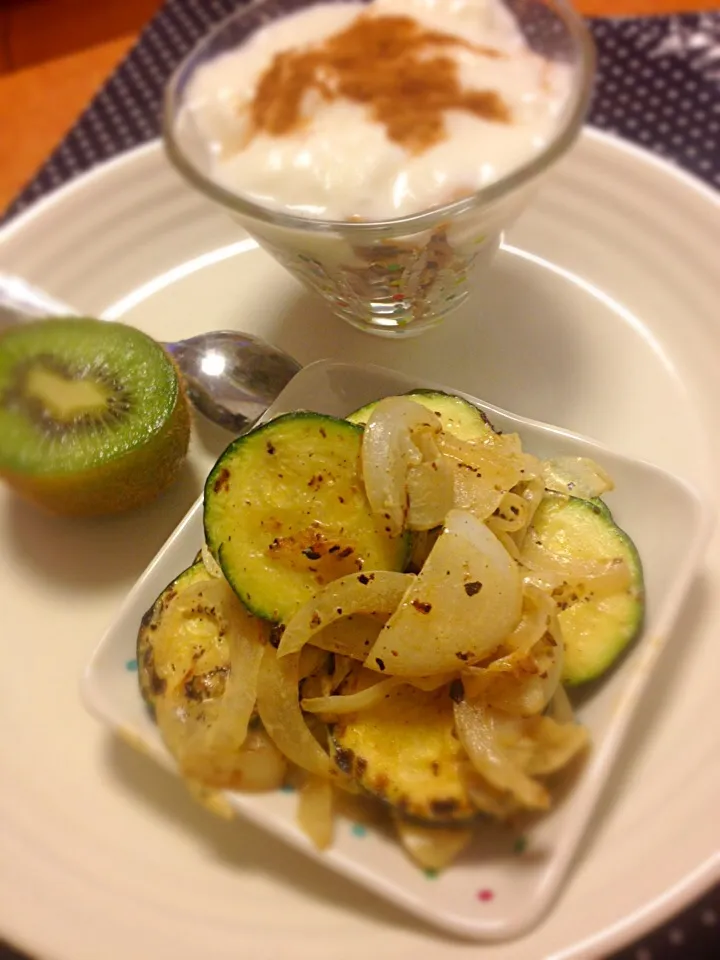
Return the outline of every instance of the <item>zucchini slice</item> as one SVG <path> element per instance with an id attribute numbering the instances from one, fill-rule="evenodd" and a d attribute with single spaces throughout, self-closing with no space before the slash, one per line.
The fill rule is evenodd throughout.
<path id="1" fill-rule="evenodd" d="M 333 754 L 337 765 L 356 780 L 362 788 L 393 806 L 401 816 L 435 824 L 463 823 L 479 814 L 469 796 L 462 773 L 465 760 L 459 741 L 454 735 L 453 705 L 448 685 L 426 693 L 408 684 L 401 684 L 388 692 L 380 704 L 344 719 L 334 726 L 332 733 Z M 353 692 L 352 682 L 343 686 L 343 693 Z"/>
<path id="2" fill-rule="evenodd" d="M 630 583 L 627 588 L 598 598 L 593 596 L 591 588 L 574 583 L 571 591 L 563 584 L 553 592 L 560 608 L 559 619 L 565 643 L 565 660 L 562 681 L 569 685 L 578 685 L 597 678 L 605 672 L 640 631 L 644 614 L 644 591 L 642 567 L 638 553 L 629 536 L 616 525 L 608 508 L 602 501 L 577 499 L 560 495 L 547 494 L 533 518 L 532 529 L 537 540 L 549 551 L 571 560 L 607 563 L 613 560 L 623 560 L 630 570 Z"/>
<path id="3" fill-rule="evenodd" d="M 494 433 L 494 428 L 483 411 L 463 398 L 437 391 L 417 389 L 406 394 L 409 398 L 433 411 L 440 419 L 444 429 L 459 439 L 465 440 L 476 439 Z M 352 423 L 365 424 L 379 401 L 375 401 L 362 407 L 349 415 L 347 419 Z"/>
<path id="4" fill-rule="evenodd" d="M 248 727 L 233 713 L 235 729 L 224 727 L 224 734 L 213 742 L 211 734 L 213 724 L 218 721 L 224 695 L 231 692 L 232 672 L 229 642 L 226 635 L 227 623 L 215 607 L 216 601 L 208 587 L 218 585 L 249 622 L 250 616 L 244 612 L 226 584 L 209 574 L 202 562 L 196 562 L 165 588 L 141 622 L 137 645 L 140 690 L 156 719 L 166 746 L 177 762 L 181 774 L 193 791 L 210 788 L 261 791 L 278 789 L 284 781 L 287 762 L 261 725 L 253 709 Z M 181 732 L 187 719 L 194 720 L 194 733 Z M 210 740 L 196 736 L 199 723 Z M 192 588 L 199 585 L 200 592 Z"/>
<path id="5" fill-rule="evenodd" d="M 219 695 L 223 691 L 228 665 L 227 651 L 217 635 L 200 629 L 192 620 L 188 620 L 183 630 L 169 635 L 165 628 L 172 611 L 176 609 L 183 592 L 193 584 L 211 579 L 201 560 L 188 568 L 166 587 L 143 617 L 137 639 L 137 655 L 139 686 L 144 700 L 154 713 L 156 700 L 165 692 L 168 675 L 186 676 L 185 692 L 192 700 Z"/>
<path id="6" fill-rule="evenodd" d="M 319 588 L 338 577 L 363 569 L 402 571 L 408 550 L 406 537 L 391 538 L 371 512 L 358 471 L 363 429 L 344 420 L 308 412 L 283 415 L 235 440 L 219 459 L 205 483 L 204 520 L 206 543 L 238 596 L 251 612 L 266 620 L 285 623 Z"/>

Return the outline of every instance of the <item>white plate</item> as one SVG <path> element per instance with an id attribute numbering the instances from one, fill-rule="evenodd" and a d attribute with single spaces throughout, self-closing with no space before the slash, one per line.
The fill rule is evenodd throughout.
<path id="1" fill-rule="evenodd" d="M 273 340 L 306 363 L 323 356 L 380 363 L 419 377 L 450 383 L 501 406 L 590 436 L 621 452 L 658 464 L 692 483 L 717 511 L 720 499 L 720 271 L 720 204 L 716 196 L 666 165 L 607 137 L 589 132 L 544 185 L 535 203 L 513 229 L 495 267 L 496 285 L 443 327 L 409 343 L 382 342 L 335 321 L 216 210 L 195 195 L 169 170 L 157 144 L 129 154 L 60 192 L 5 229 L 0 238 L 0 262 L 92 312 L 125 302 L 128 319 L 164 340 L 219 326 L 245 327 Z M 203 428 L 183 481 L 160 502 L 135 516 L 91 524 L 49 520 L 0 492 L 3 669 L 7 679 L 0 702 L 0 930 L 50 960 L 194 960 L 200 954 L 222 960 L 249 951 L 254 960 L 328 960 L 391 956 L 396 960 L 462 956 L 479 948 L 455 943 L 241 822 L 217 822 L 184 798 L 174 779 L 109 735 L 83 710 L 77 690 L 82 668 L 138 576 L 193 502 L 205 471 L 225 438 Z M 481 948 L 487 960 L 531 960 L 602 956 L 659 922 L 720 877 L 720 643 L 720 537 L 713 536 L 703 570 L 641 708 L 594 823 L 555 910 L 525 939 Z"/>
<path id="2" fill-rule="evenodd" d="M 588 760 L 557 790 L 554 809 L 523 830 L 486 823 L 477 827 L 475 841 L 459 862 L 439 876 L 425 874 L 407 860 L 395 838 L 340 819 L 331 849 L 319 855 L 296 826 L 297 798 L 280 791 L 273 794 L 225 794 L 232 808 L 314 858 L 443 929 L 475 939 L 502 940 L 527 932 L 539 919 L 555 897 L 611 771 L 629 721 L 667 641 L 697 570 L 711 518 L 689 487 L 658 468 L 614 454 L 597 444 L 552 427 L 518 417 L 464 394 L 488 414 L 493 425 L 504 433 L 518 432 L 525 450 L 541 457 L 580 456 L 593 458 L 613 477 L 617 488 L 606 498 L 617 522 L 634 540 L 643 562 L 647 604 L 643 633 L 615 669 L 595 690 L 573 696 L 580 721 L 590 729 L 593 746 Z M 135 586 L 89 664 L 82 687 L 89 710 L 122 736 L 171 769 L 175 768 L 139 694 L 136 671 L 132 670 L 140 621 L 163 589 L 187 567 L 203 543 L 202 500 L 197 502 Z M 289 383 L 263 419 L 300 409 L 343 417 L 374 400 L 420 387 L 448 391 L 453 387 L 409 377 L 377 366 L 320 361 L 306 367 Z"/>

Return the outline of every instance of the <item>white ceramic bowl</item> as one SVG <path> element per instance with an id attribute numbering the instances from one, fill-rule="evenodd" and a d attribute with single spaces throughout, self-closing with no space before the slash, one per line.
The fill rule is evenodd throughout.
<path id="1" fill-rule="evenodd" d="M 346 821 L 339 823 L 331 850 L 318 854 L 295 823 L 296 797 L 284 792 L 259 795 L 228 793 L 230 808 L 333 869 L 348 876 L 439 927 L 475 939 L 497 940 L 515 937 L 531 928 L 550 907 L 588 828 L 614 798 L 602 794 L 632 715 L 636 710 L 695 575 L 712 525 L 709 512 L 688 485 L 654 466 L 615 453 L 594 442 L 557 428 L 517 416 L 461 393 L 483 408 L 498 429 L 519 432 L 525 448 L 538 456 L 577 455 L 593 457 L 612 475 L 617 488 L 605 498 L 618 524 L 634 539 L 643 562 L 648 603 L 644 631 L 614 670 L 600 682 L 574 694 L 580 720 L 590 728 L 593 746 L 588 759 L 561 794 L 550 813 L 539 819 L 524 833 L 488 821 L 479 827 L 471 850 L 439 877 L 429 877 L 411 863 L 394 840 Z M 88 666 L 83 683 L 84 701 L 92 713 L 171 770 L 174 765 L 140 697 L 135 670 L 135 643 L 141 617 L 166 585 L 191 563 L 203 540 L 202 501 L 197 501 L 132 590 Z M 379 367 L 320 361 L 303 369 L 280 395 L 263 419 L 300 408 L 341 416 L 374 399 L 420 387 L 456 392 L 453 388 L 419 380 Z"/>

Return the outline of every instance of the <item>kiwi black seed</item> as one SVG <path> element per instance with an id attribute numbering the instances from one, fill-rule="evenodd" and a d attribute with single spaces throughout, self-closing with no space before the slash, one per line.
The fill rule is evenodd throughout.
<path id="1" fill-rule="evenodd" d="M 173 480 L 188 450 L 190 423 L 188 406 L 175 365 L 160 345 L 143 333 L 124 324 L 81 318 L 36 321 L 11 328 L 0 337 L 0 474 L 17 492 L 55 512 L 64 514 L 91 515 L 120 512 L 151 500 Z"/>

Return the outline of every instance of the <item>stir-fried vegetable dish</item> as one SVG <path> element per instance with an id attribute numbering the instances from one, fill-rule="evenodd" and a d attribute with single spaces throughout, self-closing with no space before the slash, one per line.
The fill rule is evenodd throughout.
<path id="1" fill-rule="evenodd" d="M 337 801 L 354 794 L 370 799 L 393 825 L 404 848 L 421 866 L 442 869 L 467 845 L 479 815 L 504 821 L 523 811 L 546 811 L 553 801 L 553 777 L 589 748 L 588 730 L 575 719 L 566 689 L 596 678 L 607 670 L 640 629 L 644 609 L 641 565 L 636 550 L 600 498 L 613 484 L 599 465 L 580 457 L 541 461 L 523 448 L 518 435 L 497 433 L 479 409 L 459 397 L 419 391 L 405 396 L 384 398 L 343 419 L 299 411 L 266 422 L 230 444 L 206 482 L 204 504 L 205 543 L 195 563 L 166 588 L 142 621 L 138 639 L 141 690 L 184 779 L 195 788 L 263 791 L 291 783 L 298 787 L 298 823 L 320 849 L 331 845 Z"/>

